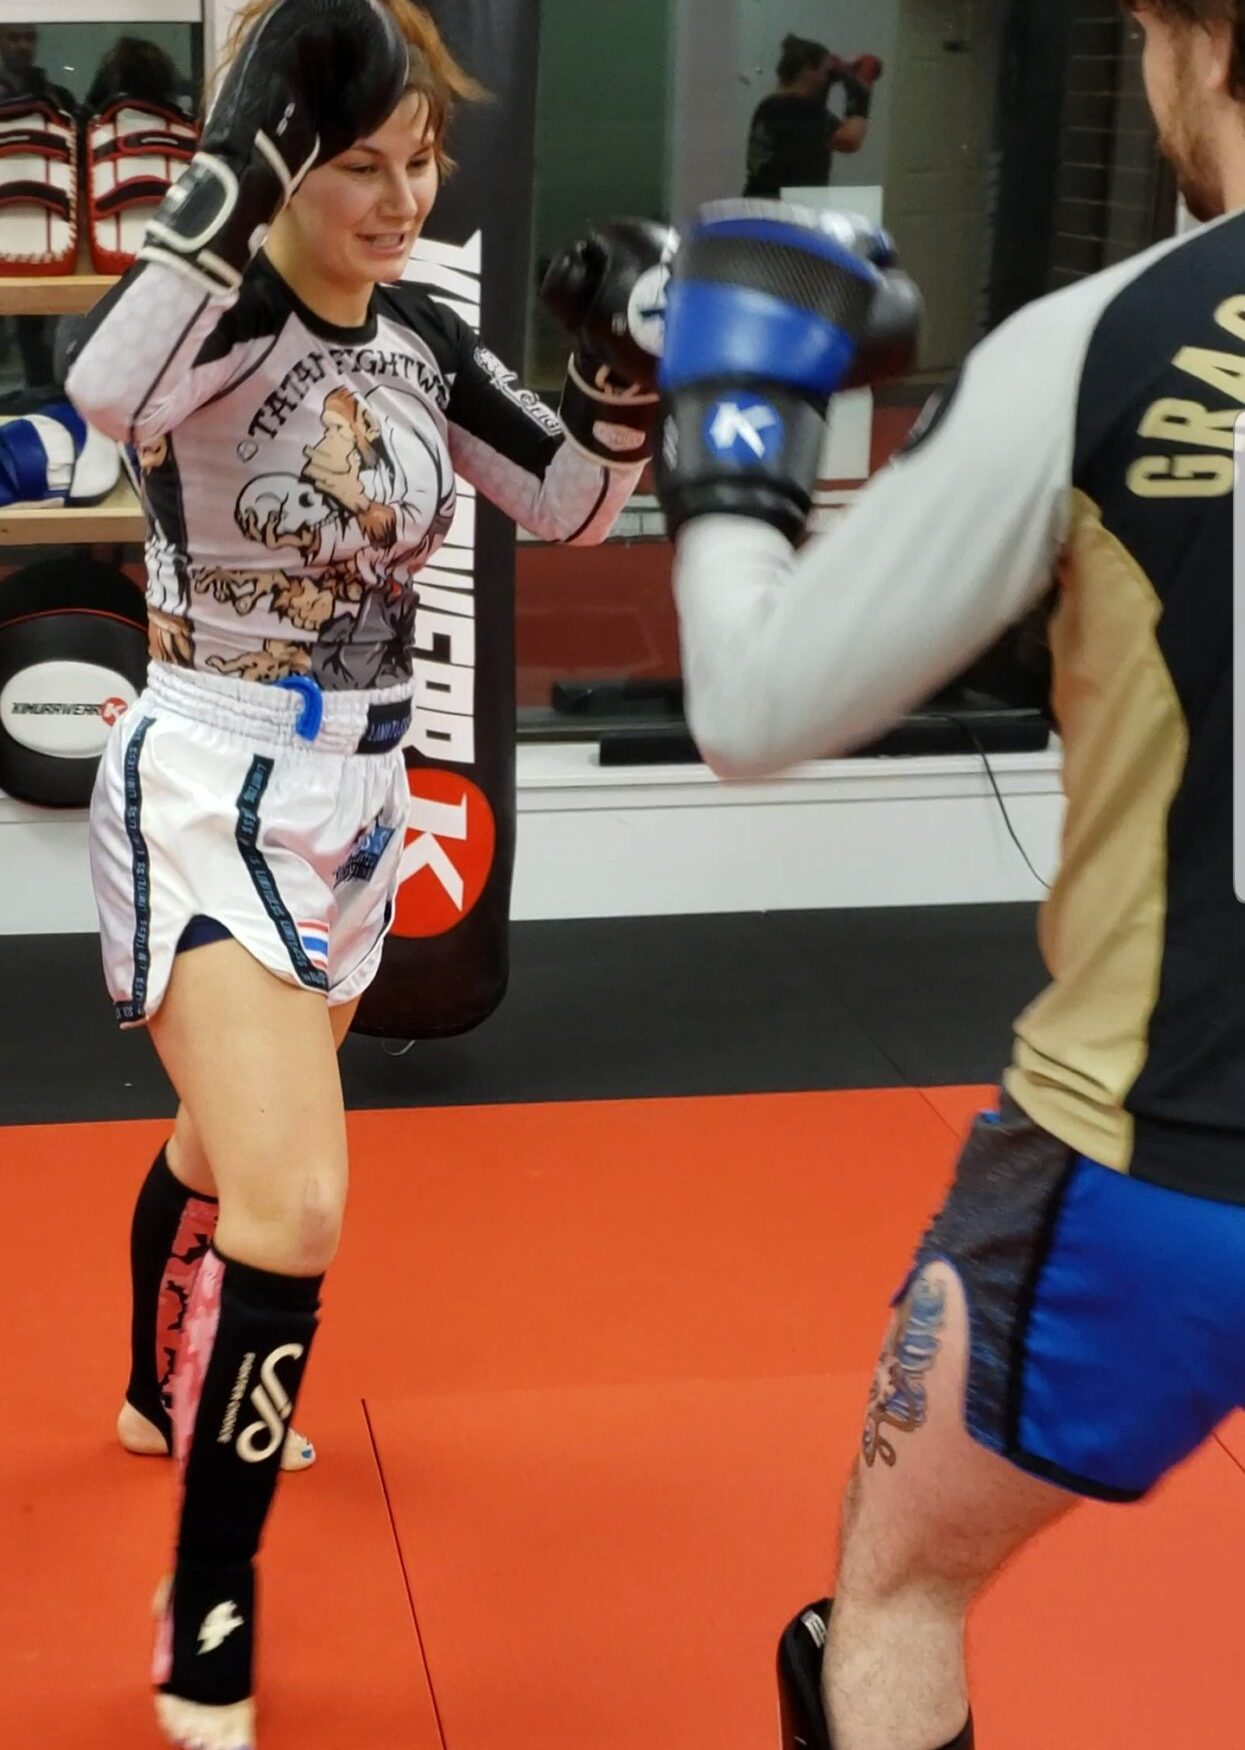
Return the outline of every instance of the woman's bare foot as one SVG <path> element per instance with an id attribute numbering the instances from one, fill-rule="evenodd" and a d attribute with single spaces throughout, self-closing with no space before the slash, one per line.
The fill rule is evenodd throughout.
<path id="1" fill-rule="evenodd" d="M 180 1750 L 255 1750 L 255 1707 L 251 1700 L 225 1707 L 214 1707 L 186 1701 L 168 1694 L 157 1694 L 155 1700 L 157 1721 L 168 1742 Z"/>
<path id="2" fill-rule="evenodd" d="M 117 1420 L 117 1432 L 120 1443 L 126 1451 L 136 1456 L 167 1457 L 169 1453 L 168 1443 L 158 1428 L 126 1401 L 123 1405 Z"/>
<path id="3" fill-rule="evenodd" d="M 125 1450 L 133 1455 L 151 1457 L 166 1457 L 170 1454 L 168 1444 L 160 1430 L 126 1400 L 118 1416 L 117 1425 L 118 1440 Z M 302 1471 L 314 1464 L 317 1456 L 313 1443 L 291 1428 L 286 1435 L 281 1469 L 286 1472 Z"/>

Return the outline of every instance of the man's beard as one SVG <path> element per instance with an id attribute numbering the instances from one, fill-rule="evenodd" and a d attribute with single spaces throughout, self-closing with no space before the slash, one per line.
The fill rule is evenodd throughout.
<path id="1" fill-rule="evenodd" d="M 1223 216 L 1224 208 L 1222 178 L 1214 153 L 1198 119 L 1188 120 L 1197 115 L 1197 95 L 1183 65 L 1178 71 L 1173 111 L 1166 124 L 1159 128 L 1159 148 L 1173 169 L 1179 190 L 1192 217 L 1200 223 Z"/>
<path id="2" fill-rule="evenodd" d="M 1179 191 L 1192 217 L 1200 223 L 1221 217 L 1225 207 L 1220 176 L 1212 155 L 1201 139 L 1176 141 L 1160 138 L 1160 148 L 1174 170 Z"/>

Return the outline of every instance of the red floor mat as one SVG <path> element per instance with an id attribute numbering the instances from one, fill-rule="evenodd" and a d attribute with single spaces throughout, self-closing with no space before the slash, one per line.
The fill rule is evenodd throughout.
<path id="1" fill-rule="evenodd" d="M 324 1342 L 351 1343 L 368 1398 L 429 1389 L 463 1390 L 849 1370 L 870 1366 L 886 1321 L 886 1305 L 952 1175 L 958 1140 L 915 1090 L 880 1091 L 354 1114 L 352 1204 L 342 1256 L 331 1278 Z"/>
<path id="2" fill-rule="evenodd" d="M 781 1623 L 827 1584 L 839 1482 L 851 1458 L 868 1380 L 864 1377 L 675 1384 L 398 1401 L 370 1405 L 450 1750 L 633 1750 L 682 1745 L 708 1750 L 768 1750 L 775 1744 L 772 1646 Z M 1221 1676 L 1235 1668 L 1245 1624 L 1245 1601 L 1231 1580 L 1231 1552 L 1245 1539 L 1245 1478 L 1217 1446 L 1211 1446 L 1143 1508 L 1084 1507 L 1018 1560 L 980 1608 L 972 1639 L 979 1742 L 992 1750 L 1117 1750 L 1234 1741 L 1236 1711 Z"/>
<path id="3" fill-rule="evenodd" d="M 0 1288 L 6 1341 L 0 1353 L 0 1528 L 7 1582 L 0 1587 L 0 1689 L 6 1741 L 52 1750 L 156 1744 L 145 1685 L 152 1639 L 148 1601 L 168 1558 L 173 1527 L 174 1471 L 166 1461 L 130 1459 L 114 1447 L 110 1436 L 124 1381 L 127 1205 L 159 1138 L 158 1128 L 138 1125 L 7 1130 L 2 1137 L 5 1220 L 0 1235 Z M 326 1358 L 306 1402 L 323 1462 L 283 1487 L 265 1564 L 262 1750 L 438 1750 L 442 1744 L 350 1355 L 326 1342 Z"/>
<path id="4" fill-rule="evenodd" d="M 596 1747 L 770 1750 L 773 1630 L 828 1574 L 835 1499 L 855 1441 L 863 1390 L 891 1293 L 948 1180 L 964 1125 L 989 1091 L 939 1089 L 352 1115 L 353 1203 L 299 1420 L 319 1444 L 321 1465 L 283 1486 L 267 1557 L 262 1750 L 437 1750 L 441 1735 L 360 1400 L 371 1402 L 450 1750 L 556 1750 L 565 1721 Z M 145 1602 L 169 1547 L 173 1488 L 169 1467 L 116 1454 L 110 1432 L 125 1369 L 127 1231 L 133 1194 L 164 1130 L 160 1125 L 40 1127 L 0 1132 L 0 1314 L 8 1337 L 0 1352 L 0 1527 L 10 1583 L 0 1589 L 0 1691 L 7 1735 L 47 1750 L 154 1743 L 143 1682 L 150 1641 Z M 1152 1509 L 1087 1513 L 1008 1577 L 982 1618 L 983 1716 L 986 1745 L 1083 1750 L 1233 1739 L 1229 1684 L 1242 1610 L 1222 1574 L 1245 1526 L 1245 1440 L 1235 1423 Z"/>

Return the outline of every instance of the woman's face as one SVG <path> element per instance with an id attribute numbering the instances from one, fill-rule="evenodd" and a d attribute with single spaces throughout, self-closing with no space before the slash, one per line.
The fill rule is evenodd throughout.
<path id="1" fill-rule="evenodd" d="M 340 286 L 360 287 L 399 279 L 439 192 L 439 173 L 428 125 L 428 104 L 420 94 L 409 94 L 385 123 L 366 138 L 307 176 L 286 212 L 298 235 L 298 242 L 322 277 Z"/>

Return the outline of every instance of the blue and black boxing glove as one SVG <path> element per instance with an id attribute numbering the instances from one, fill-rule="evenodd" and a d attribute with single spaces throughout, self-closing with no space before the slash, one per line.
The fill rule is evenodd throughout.
<path id="1" fill-rule="evenodd" d="M 828 404 L 836 392 L 877 380 L 912 361 L 920 317 L 920 299 L 910 281 L 893 270 L 894 250 L 885 232 L 863 219 L 770 201 L 717 202 L 702 209 L 677 254 L 669 296 L 661 384 L 665 404 L 656 483 L 671 537 L 692 517 L 713 514 L 743 515 L 767 521 L 795 542 L 807 520 L 823 448 Z"/>

